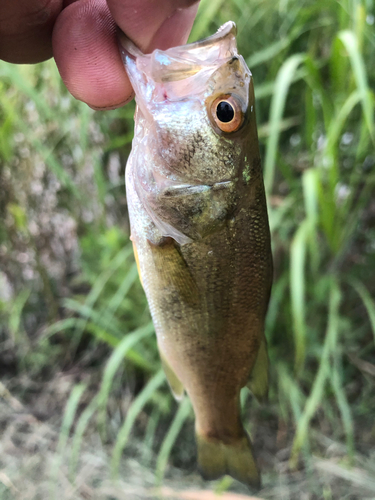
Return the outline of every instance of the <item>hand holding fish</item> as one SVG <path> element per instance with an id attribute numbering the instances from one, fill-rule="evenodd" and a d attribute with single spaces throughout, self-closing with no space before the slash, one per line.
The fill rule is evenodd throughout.
<path id="1" fill-rule="evenodd" d="M 116 34 L 116 24 L 144 51 L 148 52 L 157 47 L 163 49 L 186 42 L 191 29 L 198 5 L 197 0 L 161 0 L 157 2 L 149 0 L 2 0 L 0 4 L 0 59 L 15 63 L 36 63 L 54 56 L 58 67 L 65 84 L 74 97 L 87 103 L 95 109 L 109 109 L 121 106 L 133 97 L 133 92 L 119 56 Z"/>

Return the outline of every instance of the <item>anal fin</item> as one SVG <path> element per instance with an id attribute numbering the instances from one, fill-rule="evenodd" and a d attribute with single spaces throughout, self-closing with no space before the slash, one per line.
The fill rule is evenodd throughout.
<path id="1" fill-rule="evenodd" d="M 247 386 L 256 398 L 261 402 L 267 401 L 268 396 L 269 374 L 269 362 L 267 350 L 267 345 L 265 337 L 263 336 L 258 352 L 257 357 L 250 376 Z"/>

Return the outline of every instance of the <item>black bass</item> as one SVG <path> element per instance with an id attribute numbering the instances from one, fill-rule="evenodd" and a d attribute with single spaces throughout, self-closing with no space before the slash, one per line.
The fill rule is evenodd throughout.
<path id="1" fill-rule="evenodd" d="M 258 399 L 266 399 L 268 388 L 268 362 L 264 325 L 272 279 L 272 261 L 269 230 L 256 124 L 252 76 L 243 58 L 237 52 L 235 23 L 227 22 L 216 34 L 202 41 L 144 55 L 125 36 L 121 36 L 121 54 L 136 95 L 135 136 L 126 171 L 127 199 L 131 225 L 131 237 L 142 283 L 148 300 L 155 328 L 162 364 L 175 398 L 180 399 L 186 390 L 195 411 L 199 468 L 204 478 L 215 479 L 226 473 L 250 486 L 259 487 L 260 477 L 249 439 L 240 419 L 240 389 L 247 385 Z"/>

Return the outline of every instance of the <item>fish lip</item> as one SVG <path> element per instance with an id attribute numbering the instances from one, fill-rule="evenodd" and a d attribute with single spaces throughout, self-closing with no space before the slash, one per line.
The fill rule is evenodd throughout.
<path id="1" fill-rule="evenodd" d="M 122 31 L 118 30 L 117 37 L 121 55 L 123 62 L 127 68 L 129 76 L 134 86 L 135 82 L 132 81 L 132 76 L 139 79 L 141 75 L 149 82 L 160 83 L 165 83 L 184 80 L 203 71 L 213 72 L 218 65 L 219 61 L 226 62 L 234 57 L 238 57 L 236 42 L 237 29 L 234 22 L 229 21 L 218 29 L 216 33 L 204 39 L 187 44 L 169 48 L 165 50 L 157 49 L 148 54 L 144 54 Z M 135 66 L 129 71 L 132 59 Z"/>
<path id="2" fill-rule="evenodd" d="M 237 34 L 237 29 L 236 24 L 232 21 L 228 21 L 218 28 L 218 30 L 213 34 L 203 39 L 193 42 L 187 44 L 181 45 L 178 48 L 182 50 L 190 51 L 199 48 L 206 47 L 211 45 L 215 45 L 230 35 L 231 35 L 235 38 Z M 166 50 L 173 51 L 173 48 Z"/>
<path id="3" fill-rule="evenodd" d="M 213 35 L 200 40 L 168 49 L 163 51 L 159 50 L 159 52 L 173 53 L 177 49 L 180 51 L 190 51 L 199 48 L 201 48 L 216 44 L 231 34 L 231 35 L 236 38 L 237 30 L 236 24 L 232 21 L 228 21 L 220 27 L 218 29 Z M 117 35 L 120 47 L 126 51 L 130 55 L 135 58 L 140 57 L 149 57 L 153 54 L 144 54 L 118 27 L 117 30 Z"/>

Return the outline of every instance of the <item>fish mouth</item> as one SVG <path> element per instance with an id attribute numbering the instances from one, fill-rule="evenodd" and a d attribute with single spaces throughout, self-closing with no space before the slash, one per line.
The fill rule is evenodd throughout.
<path id="1" fill-rule="evenodd" d="M 156 49 L 150 54 L 143 54 L 137 46 L 131 41 L 126 36 L 123 32 L 119 31 L 118 36 L 122 58 L 126 66 L 128 57 L 136 61 L 137 69 L 146 75 L 154 81 L 159 83 L 177 81 L 183 80 L 198 73 L 204 69 L 217 67 L 219 61 L 224 62 L 238 55 L 235 38 L 237 33 L 235 22 L 229 21 L 219 28 L 216 33 L 202 40 L 164 50 Z"/>
<path id="2" fill-rule="evenodd" d="M 220 181 L 212 184 L 194 185 L 184 184 L 172 186 L 167 188 L 163 190 L 162 195 L 168 197 L 174 197 L 191 195 L 196 194 L 200 194 L 210 190 L 214 191 L 218 191 L 227 189 L 232 187 L 234 183 L 234 180 L 226 180 L 224 181 Z"/>

